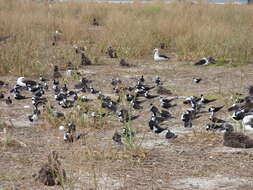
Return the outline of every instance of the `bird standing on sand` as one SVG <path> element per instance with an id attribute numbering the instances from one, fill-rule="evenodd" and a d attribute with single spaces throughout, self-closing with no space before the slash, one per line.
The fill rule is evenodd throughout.
<path id="1" fill-rule="evenodd" d="M 164 55 L 160 55 L 159 52 L 158 48 L 155 48 L 154 51 L 154 61 L 165 61 L 169 60 L 169 57 L 168 57 Z"/>

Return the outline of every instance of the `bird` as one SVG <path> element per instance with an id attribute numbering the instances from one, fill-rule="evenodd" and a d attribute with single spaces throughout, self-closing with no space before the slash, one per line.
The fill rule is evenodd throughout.
<path id="1" fill-rule="evenodd" d="M 5 98 L 5 103 L 8 105 L 12 104 L 12 100 L 9 95 L 6 100 Z"/>
<path id="2" fill-rule="evenodd" d="M 159 49 L 157 48 L 155 48 L 154 51 L 154 61 L 165 61 L 169 60 L 169 57 L 168 57 L 164 55 L 160 55 L 159 53 Z"/>
<path id="3" fill-rule="evenodd" d="M 120 134 L 116 131 L 113 136 L 112 139 L 114 141 L 119 144 L 122 144 L 122 135 Z"/>
<path id="4" fill-rule="evenodd" d="M 190 128 L 192 127 L 192 120 L 191 122 L 192 118 L 192 114 L 189 110 L 185 110 L 187 111 L 181 115 L 181 119 L 184 123 L 184 127 L 187 128 L 187 127 Z"/>
<path id="5" fill-rule="evenodd" d="M 155 78 L 155 82 L 156 86 L 158 86 L 162 85 L 162 84 L 161 80 L 159 76 L 156 76 Z"/>
<path id="6" fill-rule="evenodd" d="M 210 123 L 206 125 L 205 128 L 207 131 L 218 131 L 216 130 L 220 131 L 224 130 L 223 124 L 211 123 L 210 125 Z"/>
<path id="7" fill-rule="evenodd" d="M 29 121 L 32 122 L 38 120 L 38 118 L 40 111 L 36 109 L 35 109 L 33 114 L 28 116 Z"/>
<path id="8" fill-rule="evenodd" d="M 166 130 L 168 130 L 166 134 L 165 133 L 165 138 L 168 139 L 173 139 L 177 138 L 178 135 L 175 134 L 168 129 Z"/>
<path id="9" fill-rule="evenodd" d="M 195 96 L 189 96 L 191 97 L 186 97 L 184 101 L 183 100 L 183 104 L 191 104 L 191 102 L 196 102 L 200 101 L 200 98 L 199 98 Z"/>
<path id="10" fill-rule="evenodd" d="M 216 101 L 216 99 L 212 99 L 210 100 L 205 98 L 203 94 L 201 94 L 200 99 L 199 103 L 200 102 L 204 104 L 206 104 Z"/>
<path id="11" fill-rule="evenodd" d="M 224 106 L 215 107 L 213 106 L 209 107 L 208 111 L 211 112 L 217 112 L 223 108 L 225 106 L 223 105 Z"/>
<path id="12" fill-rule="evenodd" d="M 17 85 L 21 86 L 22 87 L 26 87 L 30 86 L 30 87 L 38 85 L 37 84 L 37 82 L 32 80 L 29 80 L 24 77 L 19 77 L 17 80 Z"/>
<path id="13" fill-rule="evenodd" d="M 41 82 L 45 82 L 49 80 L 45 78 L 41 75 L 43 74 L 40 74 L 39 79 Z"/>
<path id="14" fill-rule="evenodd" d="M 216 62 L 214 58 L 209 56 L 210 57 L 204 58 L 203 58 L 200 60 L 194 63 L 194 65 L 199 65 L 199 66 L 203 65 L 207 65 L 211 63 L 213 64 L 217 63 Z"/>
<path id="15" fill-rule="evenodd" d="M 159 126 L 155 119 L 155 117 L 152 117 L 150 121 L 149 120 L 149 125 L 150 131 L 151 129 L 154 133 L 158 134 L 161 133 L 169 128 L 163 128 Z"/>
<path id="16" fill-rule="evenodd" d="M 193 77 L 192 82 L 197 84 L 198 83 L 202 80 L 201 78 L 197 78 Z"/>
<path id="17" fill-rule="evenodd" d="M 130 64 L 125 61 L 126 60 L 122 58 L 119 63 L 120 66 L 125 67 L 130 67 Z"/>
<path id="18" fill-rule="evenodd" d="M 228 147 L 237 148 L 253 148 L 253 139 L 248 136 L 244 135 L 243 133 L 235 132 L 234 131 L 234 127 L 230 124 L 226 123 L 225 125 L 224 123 L 225 132 L 223 136 L 223 145 Z"/>
<path id="19" fill-rule="evenodd" d="M 62 76 L 60 72 L 59 73 L 59 68 L 56 64 L 54 67 L 53 74 L 53 78 L 55 79 L 63 77 Z"/>
<path id="20" fill-rule="evenodd" d="M 250 131 L 252 132 L 253 130 L 253 115 L 248 115 L 244 117 L 242 121 L 242 124 L 245 130 Z"/>
<path id="21" fill-rule="evenodd" d="M 16 93 L 14 93 L 14 97 L 16 100 L 20 100 L 27 99 L 29 98 L 22 95 L 18 92 Z"/>
<path id="22" fill-rule="evenodd" d="M 92 25 L 95 26 L 99 26 L 100 25 L 96 18 L 94 17 L 92 20 Z"/>
<path id="23" fill-rule="evenodd" d="M 148 91 L 147 90 L 144 94 L 144 97 L 148 99 L 152 99 L 158 97 L 158 95 L 150 95 Z"/>

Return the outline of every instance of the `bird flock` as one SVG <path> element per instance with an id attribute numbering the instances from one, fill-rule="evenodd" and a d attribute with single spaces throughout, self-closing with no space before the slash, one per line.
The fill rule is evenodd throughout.
<path id="1" fill-rule="evenodd" d="M 31 99 L 31 103 L 33 106 L 33 112 L 28 117 L 29 121 L 33 122 L 38 120 L 43 111 L 45 106 L 49 101 L 46 96 L 49 90 L 53 92 L 53 96 L 58 106 L 62 107 L 62 111 L 58 111 L 54 110 L 54 106 L 50 104 L 53 110 L 53 115 L 58 118 L 64 118 L 65 114 L 64 109 L 78 108 L 78 101 L 87 103 L 94 100 L 88 98 L 87 94 L 95 95 L 101 103 L 101 108 L 106 109 L 108 114 L 100 115 L 94 111 L 89 114 L 94 118 L 100 117 L 115 116 L 120 122 L 125 123 L 139 118 L 140 115 L 134 115 L 135 112 L 141 113 L 148 105 L 150 113 L 150 119 L 148 123 L 149 130 L 157 134 L 164 134 L 166 139 L 175 139 L 178 135 L 173 133 L 168 127 L 162 127 L 166 122 L 177 118 L 171 114 L 171 110 L 178 105 L 174 102 L 179 99 L 179 96 L 171 97 L 171 91 L 164 87 L 160 77 L 156 76 L 153 80 L 152 84 L 147 84 L 144 75 L 140 76 L 132 86 L 127 86 L 118 78 L 111 78 L 112 91 L 117 99 L 104 95 L 101 89 L 97 89 L 93 87 L 91 78 L 81 77 L 80 81 L 74 85 L 74 89 L 70 89 L 66 83 L 61 84 L 59 79 L 63 78 L 63 73 L 56 64 L 53 69 L 52 79 L 47 79 L 40 75 L 37 80 L 30 80 L 23 77 L 18 78 L 16 84 L 10 91 L 14 99 L 19 101 L 27 99 Z M 217 99 L 206 99 L 202 93 L 200 97 L 192 96 L 184 98 L 182 104 L 190 106 L 186 110 L 182 110 L 180 119 L 185 128 L 192 128 L 194 119 L 201 117 L 201 113 L 210 112 L 209 122 L 205 126 L 205 130 L 232 132 L 231 127 L 226 127 L 228 121 L 217 118 L 216 113 L 223 109 L 225 105 L 216 106 L 209 105 Z M 241 120 L 247 130 L 252 130 L 253 120 L 253 87 L 249 87 L 249 95 L 242 99 L 237 100 L 238 103 L 231 106 L 227 111 L 234 112 L 232 116 L 233 120 Z M 70 123 L 65 127 L 60 125 L 59 130 L 64 132 L 63 139 L 68 142 L 73 142 L 84 136 L 84 134 L 76 135 L 76 124 Z M 75 53 L 80 55 L 80 66 L 85 65 L 92 65 L 91 61 L 85 54 L 85 48 L 74 45 L 73 48 Z M 116 131 L 112 139 L 116 142 L 122 144 L 121 137 L 127 134 L 127 129 L 123 127 L 121 132 Z M 208 56 L 193 64 L 199 66 L 206 65 L 210 63 L 215 64 L 214 58 Z M 171 58 L 159 54 L 158 48 L 154 48 L 154 61 L 167 61 Z M 118 58 L 116 50 L 109 45 L 106 54 L 111 58 Z M 0 91 L 0 98 L 4 100 L 7 105 L 14 104 L 11 95 L 4 99 L 4 93 Z M 57 31 L 54 35 L 52 45 L 56 45 L 61 32 Z M 123 59 L 120 59 L 119 65 L 123 67 L 130 67 L 132 66 Z M 66 72 L 78 69 L 70 62 L 67 63 L 68 69 Z M 202 79 L 195 76 L 192 80 L 193 84 L 198 84 Z M 27 96 L 23 95 L 24 90 L 30 92 L 32 96 Z M 0 81 L 1 88 L 6 85 L 4 81 Z M 155 100 L 158 104 L 154 104 Z"/>

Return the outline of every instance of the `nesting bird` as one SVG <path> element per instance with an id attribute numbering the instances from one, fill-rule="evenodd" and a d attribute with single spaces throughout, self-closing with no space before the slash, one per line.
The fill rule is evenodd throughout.
<path id="1" fill-rule="evenodd" d="M 234 148 L 253 148 L 253 139 L 248 136 L 244 135 L 243 133 L 235 132 L 234 133 L 234 128 L 233 126 L 229 124 L 225 124 L 224 127 L 226 130 L 225 134 L 224 132 L 223 141 L 224 139 L 223 145 L 226 146 Z"/>
<path id="2" fill-rule="evenodd" d="M 164 55 L 160 55 L 159 53 L 159 49 L 157 48 L 155 48 L 154 51 L 154 61 L 165 61 L 169 60 L 169 57 L 168 57 Z"/>
<path id="3" fill-rule="evenodd" d="M 204 58 L 203 58 L 200 60 L 194 63 L 194 65 L 201 65 L 199 66 L 204 65 L 209 65 L 211 62 L 211 64 L 215 64 L 216 62 L 214 58 L 209 56 L 210 57 Z"/>

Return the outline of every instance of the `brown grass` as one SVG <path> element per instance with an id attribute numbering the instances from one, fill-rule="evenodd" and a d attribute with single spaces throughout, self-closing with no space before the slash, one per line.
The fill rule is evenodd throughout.
<path id="1" fill-rule="evenodd" d="M 161 43 L 164 43 L 167 52 L 176 52 L 181 60 L 193 60 L 203 56 L 214 56 L 221 60 L 228 59 L 240 64 L 245 63 L 252 60 L 253 35 L 251 31 L 253 16 L 253 6 L 243 5 L 218 5 L 202 3 L 198 4 L 182 3 L 177 3 L 165 4 L 161 2 L 147 3 L 120 4 L 98 3 L 72 3 L 74 2 L 49 4 L 45 2 L 20 1 L 12 0 L 4 0 L 0 2 L 0 37 L 9 34 L 13 34 L 13 37 L 5 42 L 1 42 L 0 49 L 0 69 L 1 73 L 23 74 L 40 73 L 46 73 L 53 64 L 64 64 L 68 61 L 78 62 L 78 57 L 74 55 L 71 46 L 74 44 L 79 44 L 87 47 L 88 54 L 94 59 L 98 56 L 103 55 L 107 47 L 111 45 L 116 48 L 120 56 L 126 58 L 144 58 L 151 57 L 153 47 L 159 47 Z M 60 44 L 56 47 L 52 47 L 52 33 L 56 30 L 61 30 L 63 33 Z M 95 17 L 102 26 L 98 27 L 91 26 L 91 21 Z"/>

